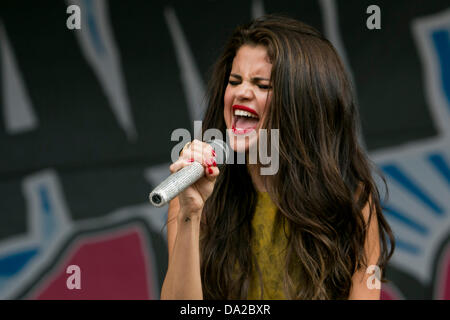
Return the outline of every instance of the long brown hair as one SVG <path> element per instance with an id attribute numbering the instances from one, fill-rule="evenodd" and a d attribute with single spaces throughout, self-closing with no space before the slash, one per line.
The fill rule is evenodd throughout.
<path id="1" fill-rule="evenodd" d="M 262 128 L 279 130 L 279 169 L 277 174 L 264 177 L 268 193 L 277 207 L 277 223 L 288 228 L 283 290 L 288 299 L 348 299 L 354 272 L 368 265 L 364 249 L 368 224 L 361 211 L 370 199 L 371 215 L 375 214 L 378 224 L 381 252 L 378 265 L 383 271 L 394 250 L 394 237 L 382 213 L 379 193 L 372 176 L 373 166 L 358 142 L 358 111 L 355 105 L 354 93 L 341 61 L 331 43 L 312 27 L 287 17 L 267 15 L 235 30 L 214 67 L 208 87 L 208 107 L 203 124 L 203 131 L 209 128 L 216 128 L 226 135 L 223 111 L 224 105 L 223 99 L 235 53 L 243 45 L 263 45 L 267 50 L 272 66 L 271 79 L 272 97 Z M 246 165 L 230 164 L 223 167 L 217 179 L 213 193 L 206 202 L 203 213 L 205 220 L 201 227 L 201 274 L 204 299 L 243 299 L 247 297 L 250 275 L 260 270 L 251 252 L 251 222 L 256 205 L 257 195 Z"/>

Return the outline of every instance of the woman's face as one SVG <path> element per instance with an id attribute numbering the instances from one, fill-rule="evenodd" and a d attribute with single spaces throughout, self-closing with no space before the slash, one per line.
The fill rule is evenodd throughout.
<path id="1" fill-rule="evenodd" d="M 224 100 L 224 118 L 230 137 L 230 146 L 237 152 L 243 152 L 249 149 L 250 145 L 256 143 L 258 139 L 258 130 L 261 126 L 265 109 L 269 105 L 271 97 L 271 84 L 270 80 L 272 67 L 265 47 L 260 45 L 254 46 L 244 45 L 239 48 L 233 61 L 228 84 L 225 91 Z"/>

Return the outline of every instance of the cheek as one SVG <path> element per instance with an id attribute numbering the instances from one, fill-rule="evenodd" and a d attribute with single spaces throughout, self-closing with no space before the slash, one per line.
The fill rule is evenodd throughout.
<path id="1" fill-rule="evenodd" d="M 232 96 L 230 91 L 227 85 L 224 96 L 224 114 L 225 120 L 226 122 L 230 120 L 231 110 Z"/>
<path id="2" fill-rule="evenodd" d="M 229 87 L 228 85 L 225 90 L 224 97 L 224 106 L 230 105 L 231 104 L 232 96 L 232 91 Z"/>
<path id="3" fill-rule="evenodd" d="M 258 100 L 259 100 L 259 104 L 261 107 L 263 112 L 261 113 L 264 113 L 270 104 L 271 100 L 272 93 L 265 93 L 260 96 Z"/>

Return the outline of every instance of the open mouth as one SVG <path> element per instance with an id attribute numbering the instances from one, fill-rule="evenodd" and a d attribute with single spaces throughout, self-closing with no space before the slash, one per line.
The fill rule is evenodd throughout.
<path id="1" fill-rule="evenodd" d="M 258 126 L 259 120 L 259 115 L 252 109 L 248 107 L 239 105 L 233 105 L 232 107 L 233 111 L 233 115 L 232 128 L 234 134 L 243 134 L 248 133 L 254 130 Z"/>

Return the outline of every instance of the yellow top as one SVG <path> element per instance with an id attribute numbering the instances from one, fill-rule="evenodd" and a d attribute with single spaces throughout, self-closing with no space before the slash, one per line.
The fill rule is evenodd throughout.
<path id="1" fill-rule="evenodd" d="M 287 244 L 287 240 L 283 228 L 281 227 L 274 231 L 274 226 L 277 208 L 270 198 L 267 192 L 258 192 L 258 200 L 254 216 L 251 223 L 253 234 L 251 242 L 251 247 L 261 272 L 263 287 L 264 288 L 262 299 L 278 300 L 286 298 L 283 291 L 283 284 L 285 264 L 285 251 Z M 247 298 L 253 300 L 261 299 L 261 290 L 259 276 L 259 272 L 254 264 L 253 274 L 251 275 L 249 289 Z"/>

